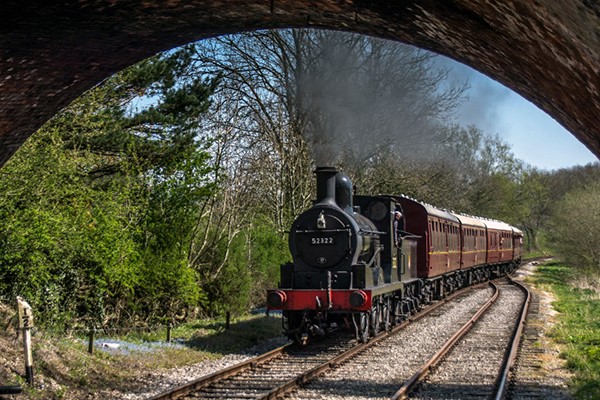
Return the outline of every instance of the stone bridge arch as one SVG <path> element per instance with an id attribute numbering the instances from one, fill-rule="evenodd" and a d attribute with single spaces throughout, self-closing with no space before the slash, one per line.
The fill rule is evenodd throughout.
<path id="1" fill-rule="evenodd" d="M 261 28 L 296 27 L 321 27 L 351 31 L 409 43 L 451 57 L 476 69 L 521 94 L 552 116 L 589 148 L 596 156 L 600 155 L 600 3 L 590 0 L 246 0 L 72 0 L 56 2 L 4 0 L 0 6 L 3 17 L 0 33 L 0 167 L 28 137 L 59 110 L 83 92 L 117 71 L 154 54 L 186 43 L 221 34 Z"/>

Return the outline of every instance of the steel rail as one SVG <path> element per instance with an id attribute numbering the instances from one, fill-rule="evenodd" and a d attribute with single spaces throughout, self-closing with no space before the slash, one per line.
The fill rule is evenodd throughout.
<path id="1" fill-rule="evenodd" d="M 506 393 L 509 374 L 515 362 L 521 341 L 522 334 L 527 317 L 531 300 L 531 294 L 527 287 L 520 283 L 508 277 L 509 281 L 520 288 L 525 294 L 526 298 L 523 303 L 518 321 L 513 332 L 511 342 L 504 355 L 501 372 L 495 386 L 495 392 L 492 397 L 495 400 L 502 400 Z"/>
<path id="2" fill-rule="evenodd" d="M 305 372 L 273 389 L 267 393 L 256 398 L 262 400 L 271 400 L 280 398 L 291 392 L 303 384 L 332 369 L 369 348 L 378 342 L 395 334 L 410 324 L 423 318 L 458 296 L 464 293 L 486 285 L 486 283 L 482 283 L 458 290 L 447 297 L 435 303 L 399 324 L 394 326 L 390 331 L 382 331 L 376 336 L 372 338 L 366 343 L 361 343 L 342 353 L 332 359 L 321 364 Z"/>
<path id="3" fill-rule="evenodd" d="M 290 343 L 263 354 L 221 370 L 197 379 L 149 398 L 146 400 L 165 400 L 176 399 L 208 386 L 213 383 L 229 378 L 249 369 L 254 368 L 281 356 L 286 351 L 294 345 Z"/>
<path id="4" fill-rule="evenodd" d="M 359 344 L 329 360 L 300 374 L 294 378 L 274 388 L 256 399 L 273 399 L 281 397 L 317 376 L 331 369 L 363 351 L 383 339 L 403 329 L 410 324 L 421 319 L 462 294 L 486 285 L 488 283 L 482 283 L 460 289 L 443 299 L 431 305 L 399 324 L 394 326 L 390 331 L 384 331 L 372 338 L 366 343 Z M 173 400 L 204 388 L 211 384 L 228 378 L 272 360 L 280 356 L 294 345 L 288 344 L 264 354 L 195 380 L 149 398 L 146 400 Z"/>
<path id="5" fill-rule="evenodd" d="M 472 327 L 475 323 L 489 308 L 497 299 L 499 295 L 499 291 L 496 285 L 490 281 L 489 284 L 494 289 L 494 293 L 490 299 L 484 304 L 480 308 L 474 316 L 466 323 L 449 339 L 443 345 L 419 370 L 409 378 L 391 398 L 393 400 L 406 399 L 409 393 L 417 384 L 423 380 L 434 366 L 447 354 L 457 341 L 465 335 Z"/>

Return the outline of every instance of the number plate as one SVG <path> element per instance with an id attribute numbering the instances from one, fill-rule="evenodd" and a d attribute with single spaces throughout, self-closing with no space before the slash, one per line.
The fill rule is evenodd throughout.
<path id="1" fill-rule="evenodd" d="M 334 244 L 334 238 L 332 237 L 312 237 L 311 240 L 311 244 L 314 245 L 330 245 Z"/>

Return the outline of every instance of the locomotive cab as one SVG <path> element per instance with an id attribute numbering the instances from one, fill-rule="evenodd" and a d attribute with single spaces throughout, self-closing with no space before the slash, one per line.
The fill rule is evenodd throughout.
<path id="1" fill-rule="evenodd" d="M 354 201 L 364 212 L 365 217 L 372 221 L 378 230 L 386 233 L 381 240 L 382 249 L 381 254 L 381 266 L 383 275 L 384 283 L 405 282 L 416 278 L 416 257 L 417 241 L 420 237 L 412 234 L 404 230 L 404 217 L 399 221 L 398 226 L 394 226 L 394 213 L 399 210 L 403 215 L 401 206 L 392 196 L 355 196 Z M 397 235 L 400 240 L 395 240 Z"/>

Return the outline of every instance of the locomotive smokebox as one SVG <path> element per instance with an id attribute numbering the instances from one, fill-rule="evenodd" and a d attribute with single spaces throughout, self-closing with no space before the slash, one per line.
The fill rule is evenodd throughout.
<path id="1" fill-rule="evenodd" d="M 317 167 L 315 171 L 316 176 L 317 180 L 317 195 L 316 204 L 325 204 L 336 205 L 336 176 L 338 172 L 335 167 Z"/>

